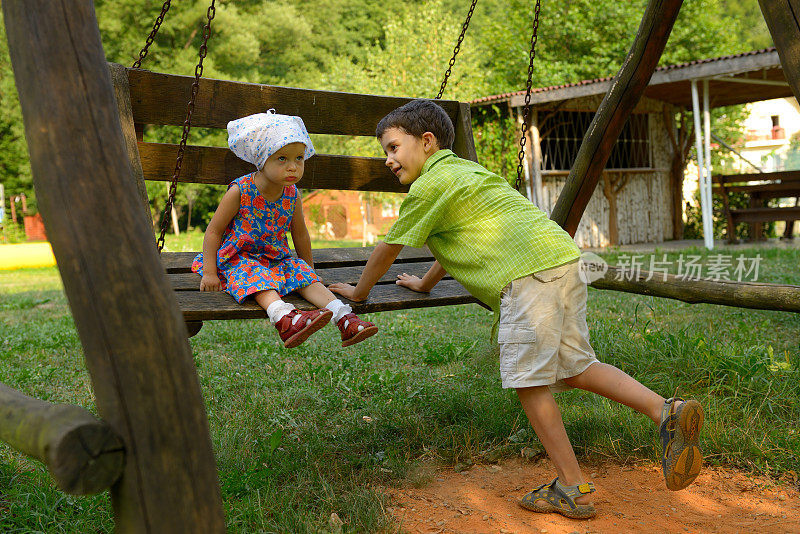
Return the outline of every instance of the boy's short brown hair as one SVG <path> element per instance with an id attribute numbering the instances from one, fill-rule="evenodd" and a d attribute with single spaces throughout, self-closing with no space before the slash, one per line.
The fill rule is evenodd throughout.
<path id="1" fill-rule="evenodd" d="M 434 133 L 440 149 L 451 149 L 454 141 L 454 127 L 452 121 L 442 107 L 430 100 L 415 99 L 387 114 L 378 124 L 376 128 L 376 136 L 379 140 L 388 128 L 400 128 L 409 134 L 419 138 L 426 132 Z"/>

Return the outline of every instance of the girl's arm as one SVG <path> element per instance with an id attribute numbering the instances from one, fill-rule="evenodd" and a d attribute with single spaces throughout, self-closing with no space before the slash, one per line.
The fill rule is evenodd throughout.
<path id="1" fill-rule="evenodd" d="M 418 292 L 430 292 L 435 285 L 446 275 L 446 272 L 438 261 L 436 261 L 422 278 L 404 273 L 397 276 L 396 284 L 403 286 Z"/>
<path id="2" fill-rule="evenodd" d="M 388 270 L 402 249 L 404 245 L 400 244 L 389 244 L 382 242 L 376 246 L 367 263 L 362 273 L 358 284 L 354 287 L 348 284 L 340 283 L 332 284 L 329 288 L 332 292 L 337 293 L 353 301 L 361 301 L 366 300 L 371 289 L 377 282 Z"/>
<path id="3" fill-rule="evenodd" d="M 298 194 L 295 208 L 292 216 L 292 220 L 290 224 L 290 230 L 295 250 L 299 258 L 304 260 L 312 269 L 314 268 L 310 236 L 304 218 L 301 196 Z"/>
<path id="4" fill-rule="evenodd" d="M 200 286 L 200 291 L 219 291 L 222 286 L 217 274 L 217 264 L 216 260 L 218 251 L 221 245 L 224 233 L 231 221 L 239 211 L 240 205 L 240 191 L 238 185 L 233 185 L 227 191 L 223 197 L 204 234 L 203 247 L 203 271 Z"/>

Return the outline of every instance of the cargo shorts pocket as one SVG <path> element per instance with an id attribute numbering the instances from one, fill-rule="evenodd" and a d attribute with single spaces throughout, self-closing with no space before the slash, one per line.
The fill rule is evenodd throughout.
<path id="1" fill-rule="evenodd" d="M 536 334 L 534 328 L 528 324 L 500 324 L 498 331 L 498 342 L 500 349 L 500 367 L 502 373 L 509 373 L 526 372 L 531 370 L 533 366 L 533 356 L 535 349 Z"/>
<path id="2" fill-rule="evenodd" d="M 560 279 L 568 273 L 573 263 L 568 264 L 545 270 L 534 273 L 532 275 L 538 282 L 547 283 Z"/>

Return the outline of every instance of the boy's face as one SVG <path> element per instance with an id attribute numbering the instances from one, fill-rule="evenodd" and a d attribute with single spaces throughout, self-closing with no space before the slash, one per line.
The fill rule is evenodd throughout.
<path id="1" fill-rule="evenodd" d="M 295 142 L 286 145 L 270 156 L 262 167 L 262 171 L 267 180 L 275 184 L 284 186 L 296 183 L 302 178 L 304 171 L 304 156 L 306 147 L 303 143 Z"/>
<path id="2" fill-rule="evenodd" d="M 401 128 L 393 127 L 385 130 L 380 139 L 380 143 L 386 155 L 386 164 L 398 178 L 401 184 L 412 184 L 420 175 L 423 167 L 429 156 L 439 150 L 438 143 L 434 135 L 430 132 L 425 132 L 422 137 L 417 137 L 406 132 Z"/>

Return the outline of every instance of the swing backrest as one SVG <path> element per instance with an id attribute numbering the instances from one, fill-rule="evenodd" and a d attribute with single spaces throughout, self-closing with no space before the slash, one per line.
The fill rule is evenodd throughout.
<path id="1" fill-rule="evenodd" d="M 278 114 L 300 115 L 310 133 L 374 137 L 375 127 L 381 117 L 412 99 L 404 98 L 321 91 L 218 80 L 205 78 L 200 80 L 200 86 L 191 120 L 192 128 L 215 128 L 225 130 L 228 121 L 274 108 Z M 126 68 L 129 87 L 131 116 L 138 139 L 138 147 L 144 180 L 171 180 L 175 166 L 177 144 L 142 142 L 141 133 L 145 125 L 183 125 L 194 78 Z M 382 158 L 319 154 L 308 161 L 303 179 L 297 185 L 303 189 L 322 189 L 400 192 L 408 191 L 385 166 Z M 240 159 L 225 147 L 187 146 L 180 177 L 181 182 L 225 184 L 255 168 Z M 445 109 L 455 126 L 454 152 L 462 157 L 476 160 L 468 104 L 441 100 L 439 104 Z"/>
<path id="2" fill-rule="evenodd" d="M 375 125 L 388 113 L 412 99 L 292 88 L 203 78 L 200 85 L 191 121 L 192 128 L 225 129 L 230 120 L 274 108 L 277 113 L 301 116 L 310 134 L 325 134 L 374 137 Z M 134 69 L 111 63 L 111 71 L 117 97 L 122 127 L 128 147 L 132 171 L 150 217 L 144 180 L 170 181 L 174 173 L 178 144 L 144 142 L 143 135 L 145 125 L 183 125 L 194 78 Z M 306 163 L 305 173 L 298 185 L 301 189 L 318 189 L 399 192 L 406 192 L 409 188 L 401 184 L 385 165 L 383 158 L 327 154 L 317 154 Z M 199 277 L 188 269 L 196 252 L 165 253 L 162 259 L 188 322 L 216 319 L 263 317 L 265 312 L 252 303 L 239 305 L 226 293 L 201 293 L 197 291 Z M 416 293 L 394 285 L 394 271 L 390 271 L 366 302 L 354 307 L 360 312 L 475 302 L 473 298 L 454 280 L 444 280 L 431 295 Z M 254 166 L 238 158 L 226 147 L 186 146 L 179 182 L 226 185 L 236 178 L 254 170 Z M 371 249 L 351 249 L 319 249 L 314 251 L 315 267 L 326 282 L 340 281 L 355 283 Z M 469 104 L 453 101 L 438 100 L 455 125 L 454 152 L 464 158 L 477 161 L 472 131 Z M 404 251 L 398 259 L 404 271 L 422 275 L 434 259 L 427 249 Z"/>

